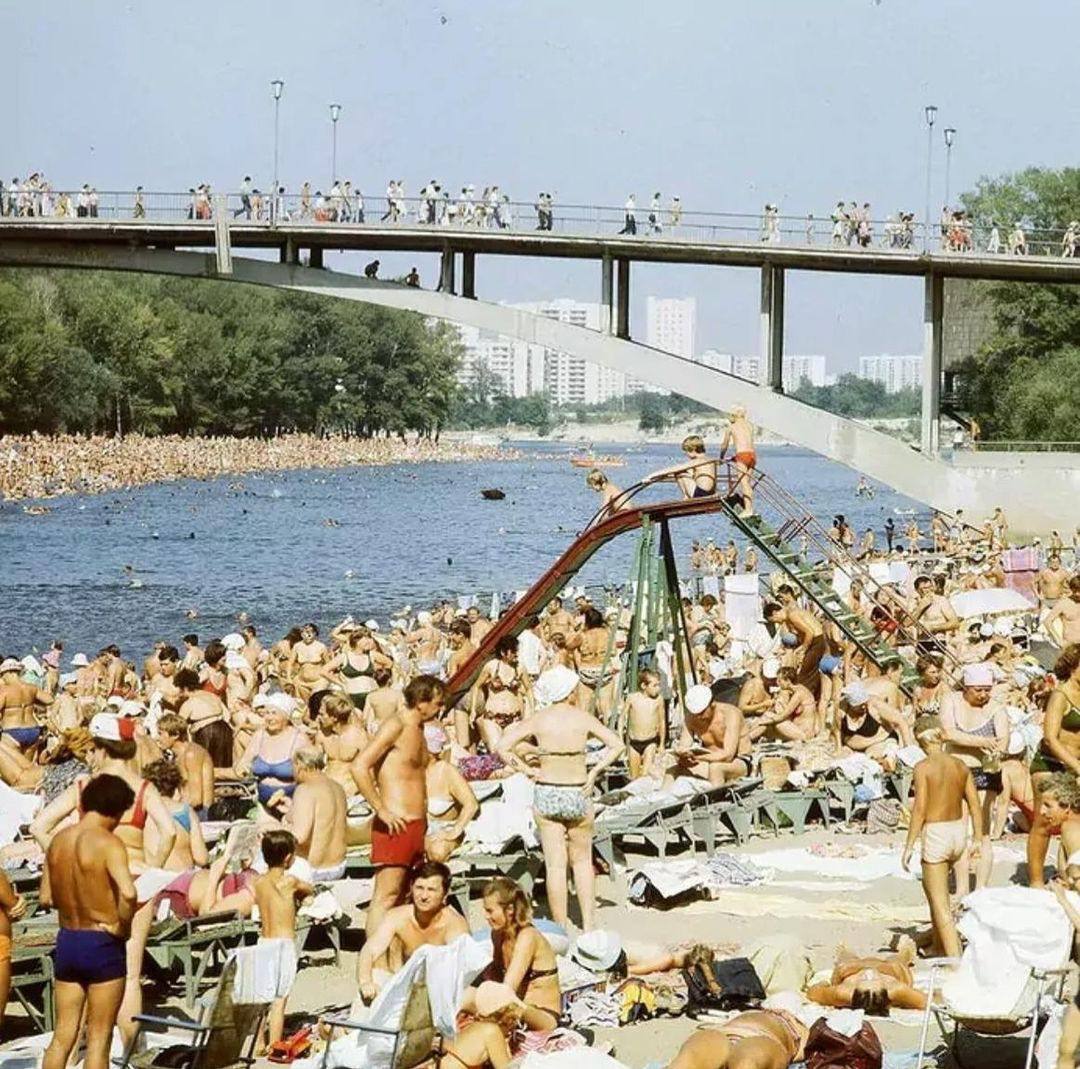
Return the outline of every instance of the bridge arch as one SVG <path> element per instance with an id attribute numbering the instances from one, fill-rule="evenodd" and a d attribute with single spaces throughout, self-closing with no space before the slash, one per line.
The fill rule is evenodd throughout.
<path id="1" fill-rule="evenodd" d="M 0 266 L 125 271 L 238 282 L 379 305 L 470 326 L 570 354 L 659 385 L 723 412 L 742 403 L 755 423 L 791 441 L 893 487 L 905 495 L 938 509 L 985 508 L 977 475 L 923 455 L 886 434 L 702 364 L 628 340 L 565 323 L 511 307 L 327 270 L 246 258 L 232 258 L 232 273 L 219 273 L 215 254 L 150 248 L 0 241 Z M 1023 501 L 1029 523 L 1046 530 L 1059 523 L 1039 501 Z M 1002 503 L 1016 507 L 1010 497 Z"/>

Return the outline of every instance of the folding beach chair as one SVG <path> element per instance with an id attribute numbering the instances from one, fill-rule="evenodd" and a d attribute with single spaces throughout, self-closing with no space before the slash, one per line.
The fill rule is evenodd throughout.
<path id="1" fill-rule="evenodd" d="M 211 968 L 216 968 L 224 962 L 228 952 L 242 944 L 248 923 L 236 912 L 223 912 L 183 920 L 172 917 L 152 929 L 146 947 L 146 953 L 161 969 L 168 970 L 179 964 L 182 970 L 185 1006 L 194 1007 L 202 983 Z"/>
<path id="2" fill-rule="evenodd" d="M 410 989 L 397 1028 L 382 1027 L 341 1017 L 323 1019 L 326 1025 L 355 1033 L 357 1041 L 366 1043 L 364 1064 L 372 1069 L 412 1069 L 431 1057 L 441 1039 L 434 1026 L 424 968 L 419 972 Z M 320 1064 L 321 1069 L 327 1069 L 334 1064 L 331 1060 L 332 1044 L 327 1042 Z"/>
<path id="3" fill-rule="evenodd" d="M 236 1065 L 250 1066 L 255 1060 L 255 1044 L 264 1018 L 269 1008 L 267 1004 L 238 1004 L 233 999 L 237 968 L 236 960 L 232 957 L 224 967 L 216 985 L 197 1020 L 141 1014 L 135 1016 L 136 1030 L 124 1053 L 119 1069 L 126 1069 L 130 1065 L 145 1069 L 156 1066 L 172 1069 L 226 1069 Z M 157 1029 L 177 1031 L 183 1035 L 174 1045 L 162 1046 L 136 1053 L 143 1032 Z"/>
<path id="4" fill-rule="evenodd" d="M 949 1047 L 952 1059 L 958 1067 L 962 1065 L 960 1037 L 963 1030 L 984 1037 L 1017 1036 L 1025 1030 L 1029 1032 L 1023 1069 L 1031 1069 L 1037 1038 L 1045 1022 L 1040 1013 L 1040 1004 L 1043 996 L 1056 985 L 1056 997 L 1061 1000 L 1064 983 L 1070 969 L 1048 970 L 1031 970 L 1026 984 L 1012 1012 L 1006 1015 L 984 1015 L 956 1011 L 943 1002 L 935 1000 L 936 973 L 943 965 L 956 963 L 943 959 L 932 962 L 927 1005 L 922 1027 L 917 1068 L 922 1069 L 926 1046 L 930 1015 L 934 1016 L 943 1037 L 949 1034 Z"/>

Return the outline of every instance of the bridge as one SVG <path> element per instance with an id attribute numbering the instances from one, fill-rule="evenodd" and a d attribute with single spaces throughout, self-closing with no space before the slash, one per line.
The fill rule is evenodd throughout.
<path id="1" fill-rule="evenodd" d="M 949 464 L 940 457 L 938 431 L 941 410 L 943 287 L 946 277 L 1050 283 L 1080 283 L 1080 260 L 1047 257 L 1008 257 L 969 253 L 783 244 L 662 235 L 648 238 L 409 225 L 236 221 L 219 204 L 214 219 L 147 220 L 24 218 L 0 218 L 0 266 L 121 270 L 230 280 L 379 304 L 472 326 L 577 356 L 663 386 L 721 411 L 743 403 L 760 425 L 941 510 L 962 507 L 977 514 L 999 504 L 1011 510 L 1020 529 L 1044 532 L 1074 521 L 1061 513 L 1066 501 L 1074 501 L 1080 474 L 1049 463 L 1038 467 L 1038 478 L 1027 478 L 1021 459 L 1000 472 L 984 466 Z M 786 397 L 782 389 L 784 280 L 787 269 L 923 277 L 925 289 L 922 448 L 918 453 L 889 436 Z M 757 384 L 636 342 L 630 337 L 630 271 L 634 262 L 711 264 L 758 269 L 761 279 L 761 345 L 765 360 L 763 383 Z M 600 264 L 602 330 L 594 331 L 477 299 L 476 258 L 480 256 L 543 256 L 593 260 Z M 435 292 L 323 269 L 326 250 L 425 252 L 440 256 L 440 290 Z M 276 253 L 276 260 L 233 257 L 235 247 Z"/>

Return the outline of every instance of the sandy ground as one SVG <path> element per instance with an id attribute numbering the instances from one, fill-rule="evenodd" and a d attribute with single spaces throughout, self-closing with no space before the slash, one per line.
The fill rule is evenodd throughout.
<path id="1" fill-rule="evenodd" d="M 861 954 L 888 950 L 901 933 L 913 934 L 928 917 L 920 884 L 914 879 L 887 878 L 865 886 L 865 890 L 784 890 L 784 881 L 820 879 L 809 874 L 789 875 L 761 888 L 761 892 L 803 902 L 807 911 L 821 913 L 826 902 L 851 912 L 845 919 L 731 915 L 725 912 L 723 899 L 665 910 L 627 905 L 625 878 L 602 878 L 599 883 L 600 924 L 631 940 L 671 946 L 689 940 L 747 945 L 762 936 L 779 932 L 794 934 L 802 942 L 815 968 L 828 969 L 840 943 Z M 665 1064 L 697 1025 L 682 1017 L 659 1019 L 615 1030 L 599 1030 L 597 1038 L 612 1042 L 614 1055 L 633 1069 L 655 1062 Z M 326 953 L 317 953 L 301 971 L 289 1011 L 315 1011 L 329 1004 L 346 1004 L 354 995 L 354 952 L 344 951 L 339 967 L 315 962 L 328 960 Z M 902 836 L 843 836 L 816 827 L 803 835 L 755 838 L 736 852 L 750 856 L 781 847 L 805 846 L 822 841 L 887 844 L 900 851 Z M 1013 1039 L 982 1040 L 968 1035 L 964 1040 L 965 1063 L 994 1069 L 1023 1064 L 1023 1043 Z M 912 1013 L 903 1021 L 873 1020 L 886 1051 L 910 1051 L 918 1048 L 919 1026 Z M 995 862 L 993 884 L 1005 884 L 1016 876 L 1018 867 L 1014 857 Z M 478 900 L 473 898 L 471 924 L 482 927 Z M 1007 842 L 1014 854 L 1023 850 L 1023 840 Z M 939 1042 L 939 1033 L 932 1023 L 931 1048 Z M 649 858 L 630 855 L 629 864 L 634 866 Z M 881 919 L 865 918 L 867 911 Z"/>

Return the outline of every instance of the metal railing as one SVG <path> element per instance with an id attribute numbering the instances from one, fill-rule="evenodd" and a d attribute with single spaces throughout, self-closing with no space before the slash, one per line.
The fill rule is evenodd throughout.
<path id="1" fill-rule="evenodd" d="M 623 235 L 640 239 L 698 243 L 844 249 L 856 254 L 862 251 L 912 253 L 928 250 L 959 255 L 1000 256 L 1080 256 L 1080 233 L 1067 228 L 1024 230 L 1023 243 L 1007 228 L 996 229 L 984 221 L 925 224 L 909 216 L 865 221 L 862 226 L 834 215 L 824 217 L 686 210 L 667 203 L 654 210 L 649 201 L 635 207 L 554 203 L 545 216 L 536 202 L 464 197 L 370 196 L 355 190 L 336 196 L 318 191 L 272 195 L 268 192 L 154 191 L 15 190 L 0 188 L 0 225 L 14 221 L 98 223 L 140 222 L 166 224 L 212 225 L 218 202 L 235 225 L 271 227 L 285 223 L 349 228 L 399 226 L 446 230 L 528 233 L 589 237 Z"/>

